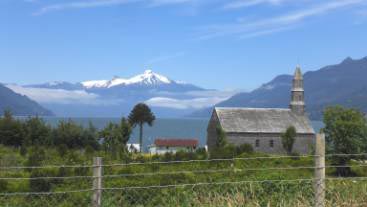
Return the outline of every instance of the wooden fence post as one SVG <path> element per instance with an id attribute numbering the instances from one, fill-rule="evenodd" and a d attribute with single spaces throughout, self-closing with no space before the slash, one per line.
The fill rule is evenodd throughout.
<path id="1" fill-rule="evenodd" d="M 101 207 L 102 193 L 102 158 L 100 157 L 95 157 L 93 160 L 93 187 L 92 206 L 95 207 Z"/>
<path id="2" fill-rule="evenodd" d="M 325 134 L 317 134 L 316 136 L 315 165 L 315 181 L 314 185 L 315 199 L 315 207 L 324 207 L 325 205 L 325 153 Z"/>

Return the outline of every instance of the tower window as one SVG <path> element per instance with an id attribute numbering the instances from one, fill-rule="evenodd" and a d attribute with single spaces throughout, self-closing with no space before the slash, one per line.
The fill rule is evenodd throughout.
<path id="1" fill-rule="evenodd" d="M 260 140 L 256 140 L 255 143 L 255 147 L 259 147 L 260 145 Z"/>
<path id="2" fill-rule="evenodd" d="M 274 146 L 274 140 L 270 140 L 269 144 L 272 149 Z"/>

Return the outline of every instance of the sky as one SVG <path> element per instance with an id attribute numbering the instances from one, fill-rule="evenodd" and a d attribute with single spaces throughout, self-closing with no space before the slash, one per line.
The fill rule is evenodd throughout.
<path id="1" fill-rule="evenodd" d="M 304 71 L 315 70 L 327 65 L 339 63 L 348 56 L 357 59 L 367 56 L 367 0 L 0 0 L 0 82 L 7 83 L 28 84 L 52 81 L 65 81 L 76 82 L 88 80 L 109 79 L 115 76 L 130 77 L 149 69 L 173 79 L 192 83 L 206 88 L 225 90 L 251 90 L 270 80 L 280 74 L 292 74 L 296 65 L 300 65 Z"/>

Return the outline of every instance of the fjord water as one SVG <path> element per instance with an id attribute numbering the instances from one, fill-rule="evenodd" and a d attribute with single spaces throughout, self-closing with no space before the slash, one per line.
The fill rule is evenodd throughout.
<path id="1" fill-rule="evenodd" d="M 184 118 L 176 119 L 157 119 L 152 127 L 144 125 L 144 145 L 145 147 L 152 144 L 156 138 L 163 138 L 198 139 L 201 146 L 204 146 L 206 142 L 206 131 L 209 119 L 194 119 Z M 64 120 L 68 120 L 70 119 L 86 127 L 89 125 L 90 121 L 96 128 L 101 129 L 106 126 L 110 122 L 117 123 L 121 120 L 118 118 L 65 118 L 47 117 L 43 119 L 48 123 L 53 126 L 57 125 L 59 121 Z M 130 139 L 129 143 L 138 143 L 139 129 L 135 128 Z M 317 133 L 322 127 L 323 123 L 319 121 L 313 121 L 312 124 Z"/>

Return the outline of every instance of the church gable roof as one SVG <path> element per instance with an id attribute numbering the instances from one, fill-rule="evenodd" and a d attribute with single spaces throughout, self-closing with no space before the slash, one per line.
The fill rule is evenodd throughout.
<path id="1" fill-rule="evenodd" d="M 315 133 L 310 123 L 309 119 L 305 116 L 299 116 L 295 114 L 289 109 L 273 109 L 251 108 L 224 108 L 218 107 L 214 109 L 216 114 L 223 129 L 228 133 L 284 133 L 286 129 L 290 126 L 295 126 L 297 133 L 304 134 L 313 134 Z"/>

